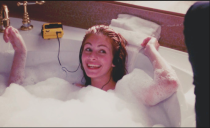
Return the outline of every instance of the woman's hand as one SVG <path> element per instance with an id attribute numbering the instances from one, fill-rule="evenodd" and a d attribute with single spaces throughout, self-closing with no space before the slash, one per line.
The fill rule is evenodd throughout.
<path id="1" fill-rule="evenodd" d="M 21 53 L 26 53 L 27 50 L 26 47 L 25 43 L 23 39 L 18 30 L 11 26 L 10 26 L 5 29 L 3 37 L 5 42 L 8 43 L 10 40 L 11 45 L 12 43 L 13 49 L 16 51 L 14 52 Z"/>
<path id="2" fill-rule="evenodd" d="M 26 46 L 22 37 L 18 31 L 18 30 L 14 28 L 11 26 L 10 26 L 6 28 L 4 32 L 3 38 L 6 43 L 10 41 L 15 51 L 14 57 L 9 79 L 8 83 L 8 87 L 11 83 L 21 84 L 23 84 L 22 83 L 24 79 L 24 72 L 26 60 L 27 52 Z"/>
<path id="3" fill-rule="evenodd" d="M 140 45 L 144 47 L 144 51 L 143 52 L 146 56 L 150 58 L 152 52 L 154 52 L 154 50 L 158 51 L 160 45 L 159 44 L 156 38 L 152 37 L 146 37 L 148 38 L 144 39 L 143 43 Z"/>

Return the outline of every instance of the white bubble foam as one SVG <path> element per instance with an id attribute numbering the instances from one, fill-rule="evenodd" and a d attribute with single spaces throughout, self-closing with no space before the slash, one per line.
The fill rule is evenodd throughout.
<path id="1" fill-rule="evenodd" d="M 152 120 L 149 112 L 153 108 L 144 105 L 141 100 L 143 94 L 141 91 L 151 85 L 152 78 L 146 74 L 141 70 L 135 70 L 130 74 L 123 77 L 117 84 L 115 90 L 110 90 L 106 92 L 95 87 L 89 86 L 82 88 L 76 86 L 71 83 L 81 83 L 81 70 L 77 73 L 68 73 L 66 78 L 66 73 L 62 71 L 61 67 L 57 64 L 52 63 L 45 63 L 34 66 L 26 67 L 25 72 L 26 76 L 23 85 L 12 84 L 8 87 L 0 98 L 0 126 L 3 127 L 72 127 L 80 126 L 78 127 L 110 127 L 131 127 L 152 126 L 159 123 Z M 160 118 L 165 119 L 167 115 L 161 111 L 158 113 Z M 168 123 L 163 122 L 162 122 L 164 126 L 169 126 Z M 151 113 L 150 114 L 156 113 L 155 111 Z M 76 77 L 72 76 L 76 75 Z"/>
<path id="2" fill-rule="evenodd" d="M 50 127 L 54 127 L 58 126 L 62 127 L 67 126 L 77 126 L 84 127 L 91 126 L 89 127 L 98 126 L 96 127 L 105 126 L 105 127 L 112 126 L 118 126 L 120 127 L 125 126 L 136 127 L 143 126 L 140 122 L 132 121 L 132 115 L 131 110 L 125 107 L 123 107 L 124 101 L 118 98 L 112 91 L 106 92 L 97 88 L 90 86 L 80 89 L 75 89 L 75 87 L 67 82 L 58 78 L 51 78 L 46 80 L 30 86 L 38 86 L 36 91 L 33 91 L 31 94 L 32 87 L 24 87 L 16 84 L 12 84 L 6 89 L 4 94 L 1 96 L 0 101 L 1 105 L 0 106 L 0 126 L 7 127 L 32 127 L 30 126 L 38 127 L 45 126 Z M 77 91 L 76 96 L 69 98 L 64 101 L 60 101 L 69 93 L 73 92 Z M 62 96 L 57 94 L 59 91 L 66 93 Z M 55 87 L 49 89 L 44 86 L 56 86 Z M 55 91 L 54 89 L 58 87 L 61 86 L 61 89 Z M 46 94 L 43 97 L 44 90 L 49 94 Z M 69 92 L 65 92 L 67 86 L 68 88 Z M 50 94 L 47 92 L 51 92 L 53 94 Z"/>

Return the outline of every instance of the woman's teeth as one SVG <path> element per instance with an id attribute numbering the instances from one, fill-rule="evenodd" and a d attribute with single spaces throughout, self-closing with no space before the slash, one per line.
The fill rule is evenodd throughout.
<path id="1" fill-rule="evenodd" d="M 101 66 L 99 65 L 88 64 L 88 67 L 93 68 L 99 68 Z"/>

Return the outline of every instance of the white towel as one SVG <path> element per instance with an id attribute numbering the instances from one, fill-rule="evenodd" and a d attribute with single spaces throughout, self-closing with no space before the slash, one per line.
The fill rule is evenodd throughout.
<path id="1" fill-rule="evenodd" d="M 151 21 L 146 20 L 139 17 L 134 16 L 126 14 L 119 14 L 117 19 L 112 19 L 111 22 L 110 27 L 119 32 L 124 36 L 127 41 L 128 41 L 129 45 L 133 45 L 138 47 L 142 47 L 141 46 L 140 44 L 142 43 L 141 41 L 145 39 L 146 37 L 151 36 L 155 37 L 158 41 L 160 37 L 161 27 L 161 26 Z M 142 40 L 137 40 L 140 39 Z M 144 39 L 142 39 L 143 37 Z"/>
<path id="2" fill-rule="evenodd" d="M 154 37 L 158 39 L 160 38 L 161 26 L 156 23 L 155 23 L 151 21 L 146 20 L 138 17 L 126 14 L 119 14 L 118 16 L 118 20 L 122 20 L 123 19 L 127 22 L 134 23 L 129 25 L 129 26 L 131 30 L 138 31 L 141 33 L 142 32 L 144 32 L 152 36 L 154 35 Z"/>
<path id="3" fill-rule="evenodd" d="M 161 27 L 161 26 L 151 21 L 146 20 L 132 15 L 126 14 L 119 14 L 117 19 L 113 19 L 112 18 L 111 23 L 109 26 L 117 32 L 118 32 L 127 40 L 128 44 L 126 47 L 128 55 L 127 69 L 129 74 L 134 68 L 135 60 L 136 56 L 141 49 L 144 47 L 140 46 L 144 39 L 150 36 L 156 37 L 158 41 L 160 37 Z"/>
<path id="4" fill-rule="evenodd" d="M 110 26 L 111 28 L 115 30 L 115 31 L 120 33 L 127 41 L 128 42 L 128 46 L 132 46 L 136 48 L 138 51 L 141 50 L 142 47 L 141 44 L 145 38 L 149 36 L 149 35 L 144 33 L 140 33 L 135 31 L 130 30 L 126 30 L 122 28 L 113 26 Z"/>
<path id="5" fill-rule="evenodd" d="M 161 30 L 159 25 L 154 24 L 146 22 L 145 22 L 142 20 L 137 19 L 136 17 L 133 17 L 129 19 L 125 19 L 119 18 L 121 19 L 112 19 L 111 23 L 111 27 L 115 27 L 124 28 L 126 30 L 134 31 L 140 33 L 144 33 L 148 35 L 153 36 L 157 38 L 159 38 L 159 36 L 160 30 Z"/>

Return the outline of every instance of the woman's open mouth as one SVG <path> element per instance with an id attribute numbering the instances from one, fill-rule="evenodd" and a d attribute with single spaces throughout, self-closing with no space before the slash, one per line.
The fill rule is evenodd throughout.
<path id="1" fill-rule="evenodd" d="M 101 65 L 89 64 L 87 64 L 87 67 L 90 69 L 98 69 L 102 66 Z"/>

